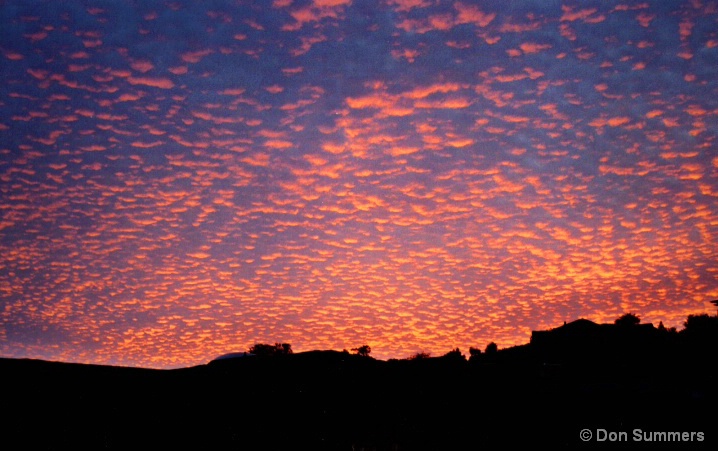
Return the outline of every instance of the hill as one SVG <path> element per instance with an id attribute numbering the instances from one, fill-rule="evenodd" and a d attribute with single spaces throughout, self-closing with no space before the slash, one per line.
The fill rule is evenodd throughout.
<path id="1" fill-rule="evenodd" d="M 6 386 L 3 406 L 11 415 L 2 435 L 6 444 L 19 439 L 23 449 L 166 449 L 172 447 L 211 449 L 425 450 L 536 447 L 548 446 L 552 449 L 634 448 L 713 449 L 718 433 L 718 344 L 705 335 L 691 336 L 650 327 L 627 329 L 581 321 L 534 334 L 529 344 L 465 359 L 455 352 L 436 358 L 382 361 L 338 351 L 316 351 L 276 356 L 248 356 L 220 359 L 196 367 L 174 370 L 150 370 L 24 360 L 0 359 L 0 371 Z M 635 442 L 634 430 L 645 432 L 702 432 L 703 440 L 672 442 Z M 595 441 L 602 431 L 627 434 L 624 442 Z M 578 436 L 583 428 L 593 432 L 593 440 L 584 443 Z"/>

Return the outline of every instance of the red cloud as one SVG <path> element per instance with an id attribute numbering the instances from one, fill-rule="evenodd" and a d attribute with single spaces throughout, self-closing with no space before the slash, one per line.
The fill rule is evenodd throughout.
<path id="1" fill-rule="evenodd" d="M 127 81 L 133 85 L 142 85 L 164 89 L 170 89 L 174 87 L 174 83 L 170 79 L 164 78 L 138 77 L 128 77 Z"/>

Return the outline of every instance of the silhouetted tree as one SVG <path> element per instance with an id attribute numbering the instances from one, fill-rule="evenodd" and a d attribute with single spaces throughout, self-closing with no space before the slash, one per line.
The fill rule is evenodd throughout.
<path id="1" fill-rule="evenodd" d="M 488 355 L 493 355 L 497 353 L 498 349 L 497 345 L 493 342 L 490 342 L 486 347 L 484 352 Z"/>
<path id="2" fill-rule="evenodd" d="M 482 353 L 482 352 L 479 348 L 471 347 L 470 346 L 469 352 L 470 356 L 469 358 L 469 362 L 475 362 L 481 359 Z"/>
<path id="3" fill-rule="evenodd" d="M 693 315 L 689 315 L 684 323 L 685 331 L 694 330 L 701 330 L 705 329 L 709 330 L 715 327 L 718 323 L 718 318 L 709 315 L 704 313 L 704 314 Z"/>
<path id="4" fill-rule="evenodd" d="M 665 334 L 675 334 L 676 332 L 676 327 L 666 328 L 661 320 L 660 322 L 659 320 L 659 325 L 657 326 L 657 330 L 662 333 Z"/>
<path id="5" fill-rule="evenodd" d="M 352 352 L 353 351 L 358 355 L 364 357 L 368 357 L 371 352 L 371 347 L 368 345 L 364 345 L 357 348 L 352 348 Z"/>
<path id="6" fill-rule="evenodd" d="M 431 354 L 427 352 L 421 351 L 409 357 L 407 360 L 421 360 L 430 358 Z"/>
<path id="7" fill-rule="evenodd" d="M 250 347 L 248 352 L 252 354 L 260 356 L 273 355 L 275 350 L 274 346 L 267 344 L 258 343 Z"/>
<path id="8" fill-rule="evenodd" d="M 446 360 L 459 361 L 464 361 L 465 363 L 466 359 L 465 356 L 461 353 L 460 349 L 458 347 L 443 355 L 442 358 Z"/>
<path id="9" fill-rule="evenodd" d="M 626 313 L 615 320 L 613 324 L 620 326 L 631 326 L 636 325 L 640 323 L 640 318 L 636 315 L 632 313 Z"/>
<path id="10" fill-rule="evenodd" d="M 258 343 L 249 348 L 249 353 L 260 356 L 266 356 L 287 355 L 292 354 L 291 344 L 287 343 L 275 343 L 274 345 Z"/>
<path id="11" fill-rule="evenodd" d="M 709 339 L 718 337 L 718 316 L 711 316 L 707 314 L 701 314 L 697 315 L 688 315 L 687 319 L 684 324 L 685 329 L 681 332 L 686 336 L 693 337 L 700 339 Z"/>

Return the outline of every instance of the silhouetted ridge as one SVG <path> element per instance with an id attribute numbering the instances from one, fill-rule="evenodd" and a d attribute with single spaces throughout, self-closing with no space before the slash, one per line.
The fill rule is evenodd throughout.
<path id="1" fill-rule="evenodd" d="M 639 359 L 652 357 L 664 343 L 662 333 L 651 324 L 622 325 L 618 324 L 597 324 L 587 319 L 580 319 L 551 330 L 532 332 L 530 343 L 532 350 L 539 356 L 545 359 L 561 361 L 577 361 L 596 360 L 603 361 L 610 360 Z"/>
<path id="2" fill-rule="evenodd" d="M 246 352 L 231 352 L 233 353 L 228 353 L 215 358 L 210 363 L 218 361 L 226 360 L 230 359 L 243 358 L 255 356 L 253 354 Z"/>
<path id="3" fill-rule="evenodd" d="M 407 359 L 376 360 L 365 353 L 327 350 L 292 353 L 288 343 L 252 347 L 265 354 L 229 353 L 201 366 L 165 371 L 8 359 L 0 359 L 0 372 L 7 387 L 2 406 L 10 415 L 3 438 L 7 444 L 21 443 L 23 449 L 225 449 L 277 450 L 282 449 L 342 450 L 458 450 L 538 448 L 561 449 L 595 449 L 600 443 L 583 443 L 578 436 L 582 429 L 617 431 L 703 431 L 707 440 L 677 449 L 714 449 L 718 435 L 718 317 L 697 314 L 686 321 L 686 329 L 680 332 L 637 322 L 630 316 L 613 324 L 597 324 L 583 318 L 546 331 L 534 331 L 530 343 L 500 350 L 490 343 L 485 352 L 473 351 L 468 362 L 457 348 L 437 358 L 421 352 Z M 604 443 L 607 450 L 635 448 L 635 443 Z"/>
<path id="4" fill-rule="evenodd" d="M 375 359 L 339 351 L 331 350 L 314 350 L 284 355 L 280 355 L 260 356 L 246 352 L 237 352 L 225 354 L 216 358 L 209 362 L 210 366 L 225 365 L 230 365 L 235 363 L 252 364 L 271 362 L 284 362 L 288 364 L 315 364 L 319 365 L 328 364 L 358 363 L 377 362 Z"/>

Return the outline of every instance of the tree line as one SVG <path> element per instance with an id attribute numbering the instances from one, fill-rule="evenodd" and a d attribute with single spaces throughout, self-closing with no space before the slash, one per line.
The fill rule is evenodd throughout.
<path id="1" fill-rule="evenodd" d="M 688 315 L 683 328 L 679 333 L 675 327 L 665 328 L 661 320 L 657 326 L 658 331 L 671 335 L 680 335 L 701 341 L 718 339 L 718 315 L 714 316 L 705 314 Z M 290 343 L 277 343 L 273 344 L 257 343 L 249 348 L 248 353 L 257 356 L 284 356 L 294 354 Z M 477 347 L 469 347 L 469 360 L 477 360 L 483 357 L 489 357 L 495 355 L 498 351 L 498 345 L 492 341 L 482 350 Z M 614 325 L 621 327 L 632 327 L 640 324 L 641 320 L 639 316 L 633 313 L 626 313 L 615 320 Z M 368 344 L 351 349 L 353 354 L 362 357 L 370 358 L 371 348 Z M 458 347 L 441 356 L 442 358 L 467 360 Z M 431 358 L 431 353 L 421 351 L 410 356 L 404 360 L 419 360 Z M 349 353 L 345 348 L 344 353 Z"/>

